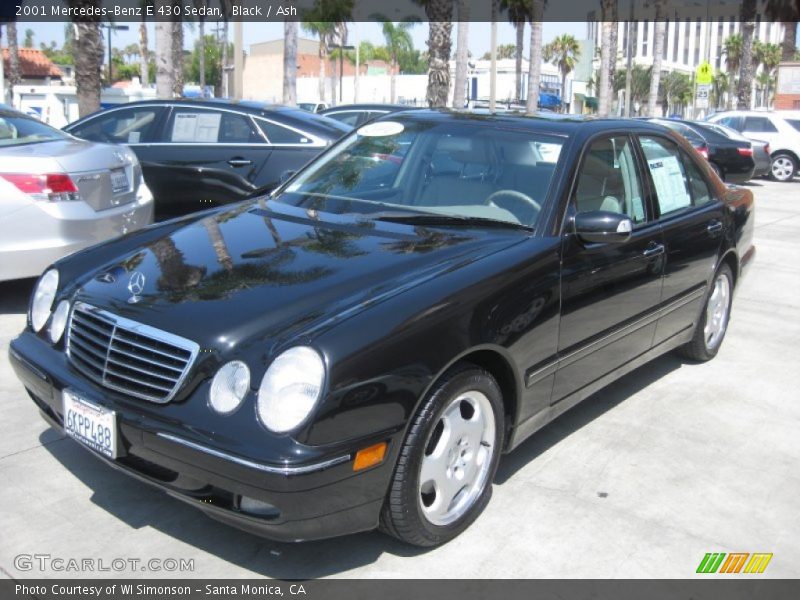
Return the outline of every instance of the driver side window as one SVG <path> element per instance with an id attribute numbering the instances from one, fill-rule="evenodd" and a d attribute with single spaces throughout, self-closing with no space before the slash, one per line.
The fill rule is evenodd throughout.
<path id="1" fill-rule="evenodd" d="M 581 165 L 573 198 L 574 203 L 578 212 L 596 211 L 601 210 L 627 215 L 635 224 L 646 221 L 646 214 L 641 184 L 637 171 L 635 157 L 630 139 L 626 136 L 615 136 L 594 141 L 585 154 Z"/>

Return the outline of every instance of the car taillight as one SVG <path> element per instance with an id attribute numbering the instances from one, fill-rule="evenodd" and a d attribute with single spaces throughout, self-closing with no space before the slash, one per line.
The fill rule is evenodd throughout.
<path id="1" fill-rule="evenodd" d="M 65 201 L 80 200 L 80 193 L 70 176 L 64 173 L 36 174 L 7 173 L 0 176 L 16 186 L 19 190 L 37 200 L 56 201 Z"/>
<path id="2" fill-rule="evenodd" d="M 698 147 L 697 149 L 698 153 L 706 159 L 708 159 L 708 148 L 704 146 L 702 147 Z"/>
<path id="3" fill-rule="evenodd" d="M 769 144 L 766 144 L 764 147 L 764 152 L 768 155 L 770 155 L 770 148 Z"/>
<path id="4" fill-rule="evenodd" d="M 741 148 L 737 148 L 739 154 L 742 156 L 752 157 L 753 156 L 753 152 L 752 148 L 743 148 L 739 147 Z"/>

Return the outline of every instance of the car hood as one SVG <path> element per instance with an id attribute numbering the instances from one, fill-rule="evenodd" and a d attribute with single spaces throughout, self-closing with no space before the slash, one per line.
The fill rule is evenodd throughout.
<path id="1" fill-rule="evenodd" d="M 163 236 L 149 234 L 147 243 L 127 251 L 94 271 L 78 288 L 75 299 L 193 340 L 209 351 L 229 349 L 253 339 L 277 344 L 291 336 L 307 336 L 390 296 L 525 239 L 527 232 L 507 229 L 437 228 L 374 221 L 356 216 L 316 212 L 262 199 L 235 205 L 206 214 L 179 228 L 165 224 Z M 140 289 L 131 283 L 134 274 L 137 283 L 143 283 Z"/>

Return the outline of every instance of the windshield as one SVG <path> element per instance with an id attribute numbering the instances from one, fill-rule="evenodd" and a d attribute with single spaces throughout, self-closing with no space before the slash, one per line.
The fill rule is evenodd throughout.
<path id="1" fill-rule="evenodd" d="M 58 140 L 69 139 L 69 136 L 56 129 L 36 120 L 21 116 L 17 116 L 10 113 L 0 113 L 0 147 L 16 146 L 25 144 Z"/>
<path id="2" fill-rule="evenodd" d="M 399 210 L 477 220 L 484 219 L 533 227 L 544 204 L 564 140 L 560 137 L 526 131 L 513 130 L 454 120 L 439 121 L 393 116 L 364 125 L 304 170 L 276 196 L 277 200 L 298 206 L 337 212 L 373 213 Z"/>

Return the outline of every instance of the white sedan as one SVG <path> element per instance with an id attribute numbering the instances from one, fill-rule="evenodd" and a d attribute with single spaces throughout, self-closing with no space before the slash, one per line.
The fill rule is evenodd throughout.
<path id="1" fill-rule="evenodd" d="M 17 111 L 0 107 L 0 281 L 36 276 L 55 260 L 83 248 L 141 228 L 153 222 L 153 197 L 143 179 L 140 165 L 134 153 L 126 147 L 83 141 Z"/>

